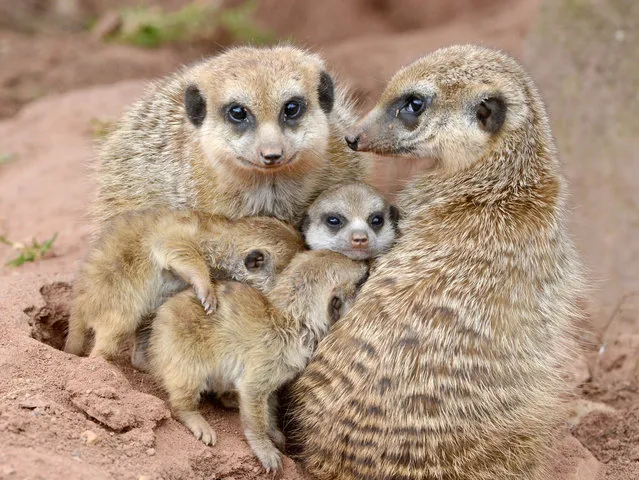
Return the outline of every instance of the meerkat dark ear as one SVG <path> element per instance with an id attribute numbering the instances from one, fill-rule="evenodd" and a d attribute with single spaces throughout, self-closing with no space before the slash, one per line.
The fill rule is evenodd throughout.
<path id="1" fill-rule="evenodd" d="M 266 258 L 267 254 L 261 250 L 251 250 L 247 255 L 244 262 L 245 266 L 248 270 L 257 270 L 263 267 L 264 263 L 266 262 Z"/>
<path id="2" fill-rule="evenodd" d="M 197 86 L 193 85 L 189 85 L 185 90 L 184 98 L 186 114 L 192 124 L 197 127 L 201 126 L 206 116 L 206 102 Z"/>
<path id="3" fill-rule="evenodd" d="M 500 97 L 492 97 L 484 100 L 478 105 L 476 113 L 477 119 L 481 128 L 489 133 L 494 134 L 498 132 L 504 123 L 507 108 L 505 102 Z"/>
<path id="4" fill-rule="evenodd" d="M 333 323 L 338 321 L 341 318 L 344 305 L 342 297 L 342 293 L 340 289 L 336 288 L 333 292 L 329 300 L 328 309 L 328 317 Z"/>
<path id="5" fill-rule="evenodd" d="M 301 223 L 299 228 L 302 233 L 305 234 L 309 228 L 310 226 L 310 216 L 307 214 L 306 214 L 303 219 Z"/>
<path id="6" fill-rule="evenodd" d="M 318 87 L 318 92 L 319 102 L 320 106 L 325 113 L 328 114 L 332 111 L 334 104 L 334 83 L 332 78 L 326 71 L 322 71 L 320 75 L 320 81 Z"/>
<path id="7" fill-rule="evenodd" d="M 393 224 L 396 229 L 398 228 L 398 223 L 400 218 L 400 214 L 399 209 L 395 206 L 390 204 L 389 209 L 389 215 L 391 220 Z"/>

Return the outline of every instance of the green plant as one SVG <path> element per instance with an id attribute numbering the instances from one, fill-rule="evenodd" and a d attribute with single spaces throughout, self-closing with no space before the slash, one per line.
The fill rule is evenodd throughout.
<path id="1" fill-rule="evenodd" d="M 91 136 L 95 139 L 103 140 L 113 129 L 115 125 L 114 121 L 105 120 L 97 118 L 93 118 L 90 120 L 91 132 Z"/>
<path id="2" fill-rule="evenodd" d="M 222 8 L 217 4 L 193 2 L 174 12 L 166 12 L 158 7 L 141 7 L 122 9 L 120 13 L 122 22 L 119 30 L 112 36 L 114 40 L 146 48 L 153 48 L 169 43 L 181 43 L 214 37 L 220 28 L 226 30 L 234 40 L 256 44 L 270 42 L 275 39 L 271 34 L 259 28 L 255 23 L 253 16 L 257 8 L 257 0 L 248 0 L 242 5 L 232 8 Z"/>
<path id="3" fill-rule="evenodd" d="M 18 255 L 14 258 L 6 262 L 6 266 L 18 267 L 27 262 L 31 262 L 43 258 L 50 250 L 57 237 L 58 233 L 55 233 L 52 238 L 41 243 L 34 238 L 31 245 L 24 245 L 20 243 L 9 241 L 5 236 L 0 236 L 0 243 L 10 246 L 14 250 L 18 251 Z"/>

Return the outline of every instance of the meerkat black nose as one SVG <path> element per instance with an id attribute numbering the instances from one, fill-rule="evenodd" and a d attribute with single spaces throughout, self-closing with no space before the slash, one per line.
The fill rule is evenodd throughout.
<path id="1" fill-rule="evenodd" d="M 366 248 L 368 245 L 368 237 L 365 233 L 361 232 L 354 232 L 351 237 L 351 243 L 353 248 Z"/>
<path id="2" fill-rule="evenodd" d="M 360 136 L 347 135 L 346 137 L 345 135 L 345 140 L 348 145 L 352 150 L 357 151 L 358 149 L 358 143 L 360 139 Z"/>
<path id="3" fill-rule="evenodd" d="M 279 163 L 279 161 L 282 157 L 283 156 L 283 152 L 281 150 L 277 152 L 272 151 L 266 152 L 260 152 L 260 155 L 262 159 L 262 162 L 266 165 L 273 165 Z"/>

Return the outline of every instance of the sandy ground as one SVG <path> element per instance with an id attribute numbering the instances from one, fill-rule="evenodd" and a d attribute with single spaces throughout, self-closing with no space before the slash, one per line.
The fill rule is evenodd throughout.
<path id="1" fill-rule="evenodd" d="M 0 267 L 0 478 L 15 479 L 235 479 L 266 478 L 243 438 L 237 413 L 203 401 L 202 411 L 218 432 L 218 445 L 206 448 L 169 414 L 164 393 L 145 375 L 128 366 L 126 352 L 113 365 L 98 359 L 78 358 L 60 351 L 65 331 L 73 277 L 85 250 L 90 226 L 84 216 L 96 188 L 89 171 L 94 157 L 93 120 L 113 121 L 140 93 L 145 81 L 136 79 L 159 75 L 202 53 L 197 49 L 143 51 L 124 46 L 105 45 L 77 33 L 55 34 L 44 39 L 0 30 L 0 68 L 0 85 L 0 136 L 0 157 L 10 155 L 12 160 L 0 165 L 0 232 L 17 241 L 42 240 L 58 233 L 51 257 L 16 269 Z M 548 45 L 533 39 L 542 36 L 537 28 L 531 41 L 524 40 L 539 16 L 537 0 L 494 1 L 400 2 L 349 2 L 342 15 L 328 15 L 342 3 L 332 0 L 319 10 L 318 3 L 286 1 L 275 6 L 275 1 L 263 1 L 261 20 L 282 36 L 293 31 L 298 39 L 321 49 L 331 66 L 352 86 L 365 110 L 397 68 L 429 50 L 453 42 L 478 42 L 503 48 L 531 65 L 549 99 L 551 110 L 561 119 L 561 92 L 554 91 L 550 78 L 555 69 L 542 61 Z M 583 336 L 591 344 L 568 379 L 576 386 L 569 419 L 561 429 L 551 466 L 552 480 L 639 479 L 639 318 L 635 306 L 639 304 L 624 276 L 609 277 L 611 286 L 593 291 L 589 326 L 593 333 Z M 601 198 L 610 203 L 609 193 L 586 179 L 599 174 L 596 161 L 575 164 L 572 153 L 566 167 L 574 188 L 576 239 L 588 262 L 605 275 L 609 257 L 595 252 L 607 252 L 621 242 L 638 241 L 637 222 L 622 229 L 622 239 L 609 224 L 587 229 L 589 214 L 605 215 L 606 207 L 595 200 Z M 375 182 L 390 195 L 423 166 L 418 162 L 379 162 Z M 288 459 L 281 478 L 303 478 L 303 472 Z M 0 246 L 1 261 L 13 255 L 9 248 Z M 38 89 L 33 100 L 25 93 L 28 86 Z M 561 51 L 554 51 L 555 62 L 561 62 Z M 635 219 L 631 205 L 625 217 Z"/>

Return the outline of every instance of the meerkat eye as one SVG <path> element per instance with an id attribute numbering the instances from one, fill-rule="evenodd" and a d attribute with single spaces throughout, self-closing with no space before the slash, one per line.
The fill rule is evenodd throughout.
<path id="1" fill-rule="evenodd" d="M 402 113 L 406 113 L 411 114 L 417 116 L 421 114 L 429 102 L 428 100 L 416 95 L 409 95 L 406 99 L 404 106 L 400 109 Z"/>
<path id="2" fill-rule="evenodd" d="M 238 123 L 244 122 L 247 119 L 248 115 L 246 108 L 238 104 L 234 104 L 229 107 L 228 112 L 228 116 L 231 121 Z"/>
<path id="3" fill-rule="evenodd" d="M 295 98 L 296 99 L 292 99 L 285 103 L 282 109 L 282 119 L 284 122 L 298 120 L 304 114 L 305 108 L 305 104 L 303 100 Z"/>
<path id="4" fill-rule="evenodd" d="M 379 213 L 374 213 L 376 214 L 373 214 L 369 217 L 368 222 L 373 228 L 381 228 L 384 224 L 384 217 L 383 215 Z"/>
<path id="5" fill-rule="evenodd" d="M 330 215 L 326 217 L 326 223 L 329 227 L 336 228 L 340 227 L 343 224 L 342 219 L 337 216 Z"/>

